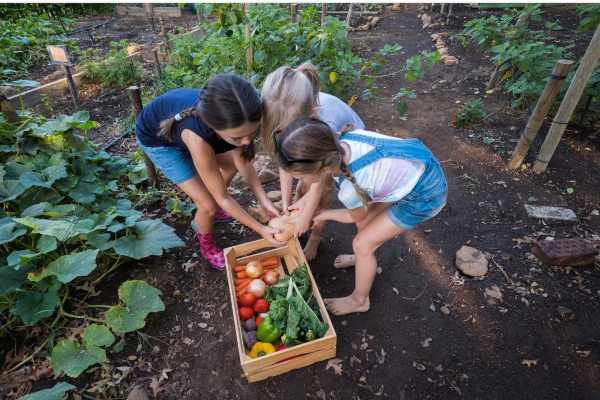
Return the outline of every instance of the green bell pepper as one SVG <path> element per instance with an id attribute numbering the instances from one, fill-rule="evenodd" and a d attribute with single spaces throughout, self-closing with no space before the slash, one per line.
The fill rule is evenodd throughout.
<path id="1" fill-rule="evenodd" d="M 282 333 L 273 323 L 271 317 L 267 316 L 260 324 L 257 329 L 256 338 L 261 342 L 267 343 L 271 343 L 275 341 L 281 337 Z"/>

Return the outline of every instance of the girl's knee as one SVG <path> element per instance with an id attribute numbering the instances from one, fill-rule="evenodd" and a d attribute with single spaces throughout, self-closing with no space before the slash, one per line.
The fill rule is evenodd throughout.
<path id="1" fill-rule="evenodd" d="M 216 216 L 218 209 L 218 205 L 214 202 L 195 202 L 197 209 L 196 215 L 205 218 L 213 218 Z"/>
<path id="2" fill-rule="evenodd" d="M 364 255 L 368 254 L 373 253 L 373 250 L 367 238 L 359 233 L 353 240 L 352 245 L 355 254 L 360 255 Z"/>

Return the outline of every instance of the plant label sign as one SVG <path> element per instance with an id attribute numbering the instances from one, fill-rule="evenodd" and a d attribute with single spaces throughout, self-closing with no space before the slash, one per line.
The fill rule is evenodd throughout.
<path id="1" fill-rule="evenodd" d="M 56 46 L 47 46 L 50 57 L 52 64 L 55 64 L 63 66 L 71 66 L 72 64 L 66 48 L 64 45 L 60 45 Z"/>

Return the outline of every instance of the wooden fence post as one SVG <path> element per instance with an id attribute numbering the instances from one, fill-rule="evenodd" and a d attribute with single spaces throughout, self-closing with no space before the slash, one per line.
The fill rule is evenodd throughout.
<path id="1" fill-rule="evenodd" d="M 165 28 L 162 14 L 159 14 L 159 21 L 164 42 L 165 47 L 165 51 L 169 59 L 171 58 L 170 56 L 170 52 L 167 35 L 166 34 L 166 30 Z"/>
<path id="2" fill-rule="evenodd" d="M 351 3 L 349 3 L 349 8 L 346 19 L 346 23 L 347 27 L 346 28 L 345 35 L 346 39 L 348 37 L 348 33 L 351 27 L 351 24 L 353 16 L 353 4 Z"/>
<path id="3" fill-rule="evenodd" d="M 446 25 L 448 25 L 449 24 L 452 10 L 452 3 L 449 3 L 448 9 L 448 13 L 446 21 Z"/>
<path id="4" fill-rule="evenodd" d="M 327 3 L 322 3 L 321 24 L 322 26 L 325 22 L 325 18 L 327 14 Z"/>
<path id="5" fill-rule="evenodd" d="M 452 83 L 456 83 L 457 82 L 457 78 L 459 62 L 458 60 L 454 60 L 453 65 L 452 82 Z"/>
<path id="6" fill-rule="evenodd" d="M 136 121 L 143 107 L 140 94 L 139 88 L 136 86 L 130 86 L 128 89 L 132 103 L 132 107 L 134 115 Z M 145 164 L 146 169 L 148 178 L 148 185 L 155 189 L 158 183 L 158 179 L 155 167 L 153 163 L 147 155 L 142 151 L 142 157 Z"/>
<path id="7" fill-rule="evenodd" d="M 297 24 L 297 4 L 290 4 L 291 19 L 291 23 L 295 24 L 296 22 Z"/>
<path id="8" fill-rule="evenodd" d="M 156 74 L 159 80 L 161 80 L 163 79 L 162 75 L 161 66 L 158 56 L 158 51 L 159 50 L 156 49 L 152 50 L 153 60 Z"/>
<path id="9" fill-rule="evenodd" d="M 600 58 L 600 26 L 599 24 L 584 56 L 567 91 L 551 126 L 547 136 L 534 164 L 533 171 L 540 173 L 545 171 L 564 132 L 571 116 L 584 90 L 596 64 Z"/>
<path id="10" fill-rule="evenodd" d="M 22 123 L 21 117 L 17 113 L 11 103 L 8 99 L 4 92 L 0 88 L 0 110 L 7 122 L 12 123 Z"/>
<path id="11" fill-rule="evenodd" d="M 515 169 L 519 167 L 533 142 L 538 132 L 540 127 L 543 122 L 564 82 L 564 78 L 568 73 L 574 61 L 562 60 L 558 60 L 556 64 L 541 96 L 537 103 L 536 107 L 529 120 L 516 146 L 508 165 L 508 169 Z"/>
<path id="12" fill-rule="evenodd" d="M 251 70 L 251 66 L 253 62 L 253 49 L 251 45 L 250 45 L 247 50 L 246 56 L 247 60 L 247 68 L 249 72 Z M 251 31 L 250 23 L 248 21 L 245 26 L 245 35 L 246 41 L 250 41 L 249 40 L 251 36 L 250 30 Z M 245 3 L 244 8 L 247 13 L 249 11 L 250 3 Z"/>

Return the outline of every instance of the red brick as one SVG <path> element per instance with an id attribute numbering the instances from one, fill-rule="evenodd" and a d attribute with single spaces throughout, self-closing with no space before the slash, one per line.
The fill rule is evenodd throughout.
<path id="1" fill-rule="evenodd" d="M 577 238 L 571 239 L 562 239 L 550 241 L 541 241 L 536 243 L 531 250 L 534 255 L 541 261 L 543 265 L 552 266 L 572 266 L 593 264 L 595 260 L 595 255 L 597 251 L 594 247 L 582 240 Z"/>

